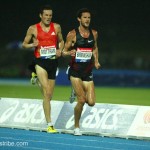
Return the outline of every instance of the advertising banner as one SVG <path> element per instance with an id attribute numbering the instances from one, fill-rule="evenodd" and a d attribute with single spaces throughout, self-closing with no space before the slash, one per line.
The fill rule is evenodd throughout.
<path id="1" fill-rule="evenodd" d="M 99 133 L 104 134 L 102 133 L 113 134 L 119 134 L 126 135 L 135 117 L 138 110 L 138 108 L 136 107 L 125 105 L 102 104 L 97 104 L 93 107 L 89 107 L 88 105 L 85 105 L 83 110 L 80 122 L 80 126 L 82 131 L 84 132 Z M 74 108 L 76 103 L 71 104 L 67 102 L 66 102 L 63 107 L 59 116 L 56 122 L 55 127 L 59 129 L 69 130 L 73 130 L 74 126 Z M 62 119 L 63 117 L 63 121 Z"/>
<path id="2" fill-rule="evenodd" d="M 43 109 L 42 102 L 44 101 L 37 99 L 29 99 L 11 98 L 1 98 L 0 103 L 0 126 L 5 125 L 12 127 L 16 127 L 17 126 L 21 128 L 33 128 L 42 129 L 46 127 L 46 123 Z M 53 101 L 51 102 L 52 106 L 52 110 L 51 111 L 53 123 L 55 124 L 57 118 L 60 112 L 63 105 L 63 102 Z"/>
<path id="3" fill-rule="evenodd" d="M 128 135 L 140 137 L 150 137 L 150 107 L 146 106 L 148 107 L 145 106 L 143 107 L 141 107 L 138 112 L 132 124 L 128 133 Z"/>
<path id="4" fill-rule="evenodd" d="M 137 138 L 143 138 L 150 139 L 150 106 L 140 106 L 126 105 L 114 104 L 100 103 L 96 103 L 96 106 L 91 107 L 86 104 L 84 106 L 80 121 L 80 126 L 82 134 L 99 135 L 119 137 L 130 138 L 128 137 Z M 32 129 L 37 130 L 46 131 L 46 123 L 43 109 L 42 100 L 38 99 L 31 99 L 9 98 L 0 98 L 0 127 L 18 128 L 27 129 Z M 51 103 L 51 114 L 53 123 L 58 131 L 68 133 L 73 133 L 74 125 L 74 107 L 76 106 L 76 102 L 72 103 L 52 100 Z"/>

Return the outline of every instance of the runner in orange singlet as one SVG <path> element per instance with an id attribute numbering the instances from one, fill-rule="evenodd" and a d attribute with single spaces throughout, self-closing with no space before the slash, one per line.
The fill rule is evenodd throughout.
<path id="1" fill-rule="evenodd" d="M 54 127 L 51 118 L 51 106 L 50 102 L 52 98 L 53 93 L 55 84 L 56 72 L 58 65 L 58 63 L 57 58 L 61 56 L 61 52 L 64 46 L 64 43 L 61 31 L 61 28 L 59 24 L 51 22 L 52 18 L 52 12 L 53 12 L 51 7 L 46 5 L 41 8 L 39 16 L 40 16 L 41 20 L 40 22 L 34 25 L 31 25 L 28 29 L 24 40 L 22 44 L 23 48 L 35 48 L 34 52 L 35 60 L 34 58 L 35 69 L 38 79 L 39 85 L 40 85 L 43 96 L 43 107 L 47 124 L 48 125 L 47 132 L 53 133 L 57 132 Z"/>

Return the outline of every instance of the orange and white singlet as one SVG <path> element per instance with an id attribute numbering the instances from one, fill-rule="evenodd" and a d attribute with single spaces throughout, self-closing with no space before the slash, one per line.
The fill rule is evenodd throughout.
<path id="1" fill-rule="evenodd" d="M 47 32 L 45 32 L 43 31 L 41 26 L 40 23 L 36 24 L 37 32 L 37 40 L 39 41 L 39 45 L 35 48 L 34 54 L 36 58 L 49 59 L 55 59 L 56 54 L 57 42 L 58 41 L 56 33 L 54 27 L 54 23 L 51 22 L 50 25 L 50 30 Z"/>

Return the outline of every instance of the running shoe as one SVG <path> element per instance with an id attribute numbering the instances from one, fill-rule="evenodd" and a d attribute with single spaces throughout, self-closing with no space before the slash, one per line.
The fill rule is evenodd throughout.
<path id="1" fill-rule="evenodd" d="M 76 95 L 74 89 L 72 88 L 71 94 L 69 99 L 70 103 L 73 103 L 75 100 L 76 99 Z"/>
<path id="2" fill-rule="evenodd" d="M 56 129 L 52 126 L 48 126 L 47 129 L 47 133 L 58 133 Z"/>
<path id="3" fill-rule="evenodd" d="M 82 134 L 79 128 L 75 128 L 74 131 L 74 135 L 77 136 L 81 136 Z"/>
<path id="4" fill-rule="evenodd" d="M 31 84 L 34 85 L 36 84 L 37 80 L 37 74 L 33 72 L 32 71 L 31 78 Z"/>

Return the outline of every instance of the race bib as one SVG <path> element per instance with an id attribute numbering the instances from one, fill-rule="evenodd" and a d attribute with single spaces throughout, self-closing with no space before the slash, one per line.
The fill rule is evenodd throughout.
<path id="1" fill-rule="evenodd" d="M 44 59 L 54 58 L 52 57 L 56 56 L 56 47 L 54 46 L 46 46 L 42 47 L 41 45 L 40 52 L 40 57 Z"/>
<path id="2" fill-rule="evenodd" d="M 92 48 L 77 48 L 75 59 L 76 62 L 89 62 L 91 60 L 92 54 Z"/>

